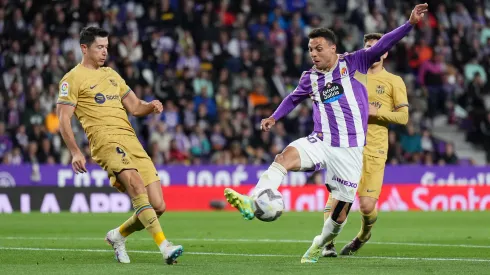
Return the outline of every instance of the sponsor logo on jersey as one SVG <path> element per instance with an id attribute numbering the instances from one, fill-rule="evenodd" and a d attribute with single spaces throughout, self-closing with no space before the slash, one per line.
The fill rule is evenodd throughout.
<path id="1" fill-rule="evenodd" d="M 323 103 L 330 103 L 338 100 L 344 95 L 344 91 L 343 86 L 337 83 L 330 83 L 330 82 L 326 84 L 324 89 L 320 94 L 321 99 Z"/>
<path id="2" fill-rule="evenodd" d="M 358 184 L 356 183 L 351 182 L 346 180 L 344 180 L 340 178 L 335 175 L 334 175 L 332 179 L 332 180 L 337 182 L 343 185 L 348 187 L 357 188 Z"/>
<path id="3" fill-rule="evenodd" d="M 119 95 L 106 95 L 106 99 L 109 100 L 119 100 L 120 96 L 119 98 Z"/>
<path id="4" fill-rule="evenodd" d="M 103 104 L 106 100 L 105 96 L 101 93 L 97 93 L 94 98 L 96 103 L 101 104 Z"/>
<path id="5" fill-rule="evenodd" d="M 60 88 L 60 96 L 64 97 L 68 96 L 69 92 L 69 86 L 68 82 L 64 81 L 66 82 L 62 82 Z"/>
<path id="6" fill-rule="evenodd" d="M 102 104 L 107 100 L 119 100 L 120 98 L 120 96 L 116 94 L 117 95 L 105 95 L 101 93 L 97 93 L 94 98 L 96 103 L 101 104 Z"/>
<path id="7" fill-rule="evenodd" d="M 378 109 L 380 109 L 382 105 L 382 103 L 378 102 L 371 102 L 369 103 Z"/>
<path id="8" fill-rule="evenodd" d="M 376 88 L 376 93 L 379 94 L 384 94 L 385 92 L 385 86 L 381 85 L 377 85 Z"/>

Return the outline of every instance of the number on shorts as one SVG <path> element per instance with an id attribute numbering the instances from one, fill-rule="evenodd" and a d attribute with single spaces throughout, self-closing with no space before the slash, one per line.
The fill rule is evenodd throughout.
<path id="1" fill-rule="evenodd" d="M 310 143 L 316 143 L 317 141 L 317 139 L 313 136 L 308 136 L 307 139 Z"/>

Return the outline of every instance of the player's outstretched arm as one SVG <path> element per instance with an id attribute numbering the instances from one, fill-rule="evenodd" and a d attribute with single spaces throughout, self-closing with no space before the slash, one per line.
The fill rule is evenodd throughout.
<path id="1" fill-rule="evenodd" d="M 370 115 L 376 117 L 379 121 L 383 121 L 389 123 L 405 125 L 408 123 L 409 117 L 409 113 L 408 106 L 409 108 L 407 93 L 405 84 L 401 78 L 397 76 L 392 79 L 393 91 L 393 96 L 394 110 L 390 111 L 383 109 L 378 109 L 372 105 L 370 105 L 369 110 Z"/>
<path id="2" fill-rule="evenodd" d="M 123 105 L 128 112 L 134 116 L 138 117 L 147 115 L 153 112 L 157 113 L 161 113 L 163 110 L 163 106 L 161 102 L 157 100 L 155 100 L 148 102 L 139 99 L 134 93 L 135 92 L 130 91 L 122 100 Z"/>
<path id="3" fill-rule="evenodd" d="M 411 14 L 409 21 L 399 27 L 384 35 L 382 37 L 374 46 L 366 50 L 366 54 L 368 59 L 368 67 L 374 63 L 379 60 L 382 55 L 387 52 L 410 32 L 415 24 L 416 25 L 423 17 L 428 10 L 428 4 L 420 4 L 416 5 Z"/>
<path id="4" fill-rule="evenodd" d="M 381 109 L 377 110 L 373 115 L 374 116 L 380 121 L 388 122 L 389 123 L 405 125 L 408 123 L 409 115 L 408 108 L 408 104 L 397 106 L 396 106 L 394 110 L 392 111 L 385 111 Z M 373 108 L 377 108 L 375 107 L 373 106 Z M 370 107 L 371 108 L 372 104 Z"/>
<path id="5" fill-rule="evenodd" d="M 64 141 L 70 152 L 72 156 L 72 167 L 75 173 L 82 173 L 87 172 L 85 165 L 86 161 L 75 140 L 74 134 L 71 125 L 71 119 L 76 108 L 70 105 L 58 104 L 56 110 L 60 123 L 60 132 Z"/>
<path id="6" fill-rule="evenodd" d="M 269 131 L 275 123 L 275 122 L 288 114 L 298 105 L 304 100 L 310 96 L 311 84 L 310 78 L 311 72 L 307 71 L 302 74 L 299 83 L 295 90 L 282 100 L 282 101 L 271 117 L 261 120 L 261 130 L 265 131 Z"/>

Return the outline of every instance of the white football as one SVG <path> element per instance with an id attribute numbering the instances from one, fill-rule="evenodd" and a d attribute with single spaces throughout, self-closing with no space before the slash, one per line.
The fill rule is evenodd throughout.
<path id="1" fill-rule="evenodd" d="M 270 222 L 274 221 L 279 218 L 282 214 L 284 210 L 284 203 L 282 195 L 278 190 L 270 189 L 261 189 L 256 192 L 257 195 L 254 200 L 254 213 L 255 217 L 260 220 L 266 222 Z"/>

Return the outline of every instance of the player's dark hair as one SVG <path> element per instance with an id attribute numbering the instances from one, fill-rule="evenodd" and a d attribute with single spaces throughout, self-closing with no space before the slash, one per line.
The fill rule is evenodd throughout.
<path id="1" fill-rule="evenodd" d="M 378 33 L 370 33 L 365 35 L 364 36 L 364 44 L 369 41 L 372 40 L 380 40 L 383 35 L 384 34 Z"/>
<path id="2" fill-rule="evenodd" d="M 327 28 L 315 28 L 309 33 L 308 38 L 310 39 L 322 37 L 329 42 L 335 45 L 337 44 L 337 38 L 334 32 L 331 30 Z"/>
<path id="3" fill-rule="evenodd" d="M 81 30 L 80 35 L 80 44 L 86 44 L 89 48 L 94 41 L 95 41 L 96 37 L 102 37 L 104 38 L 109 36 L 109 32 L 101 28 L 92 26 L 90 27 L 86 27 Z"/>

